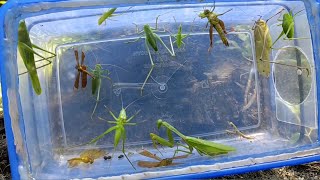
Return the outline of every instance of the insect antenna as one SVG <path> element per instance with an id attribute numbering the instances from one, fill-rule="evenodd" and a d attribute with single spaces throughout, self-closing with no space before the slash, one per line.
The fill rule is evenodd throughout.
<path id="1" fill-rule="evenodd" d="M 282 11 L 286 10 L 284 8 L 277 13 L 272 16 L 268 19 L 267 18 L 266 23 L 271 19 L 281 13 L 282 13 Z M 261 18 L 260 17 L 260 19 L 261 19 Z"/>
<path id="2" fill-rule="evenodd" d="M 306 9 L 303 9 L 299 11 L 292 16 L 294 17 L 300 13 L 301 12 L 305 10 Z"/>
<path id="3" fill-rule="evenodd" d="M 214 1 L 214 3 L 213 8 L 209 11 L 213 12 L 215 9 L 215 2 L 217 1 Z"/>
<path id="4" fill-rule="evenodd" d="M 123 103 L 122 92 L 120 95 L 122 107 L 123 110 Z M 125 109 L 126 109 L 126 108 L 125 107 Z"/>
<path id="5" fill-rule="evenodd" d="M 137 101 L 151 94 L 150 92 L 149 94 L 147 94 L 135 100 L 125 107 L 125 110 L 131 105 Z"/>

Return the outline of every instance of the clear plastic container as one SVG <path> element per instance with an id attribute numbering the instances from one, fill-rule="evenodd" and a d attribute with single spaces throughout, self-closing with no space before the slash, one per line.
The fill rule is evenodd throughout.
<path id="1" fill-rule="evenodd" d="M 318 152 L 318 116 L 316 75 L 315 61 L 320 58 L 314 53 L 318 46 L 318 9 L 314 7 L 315 2 L 289 1 L 248 1 L 216 2 L 214 12 L 221 13 L 233 9 L 219 18 L 225 23 L 229 47 L 224 46 L 215 30 L 213 37 L 213 49 L 208 52 L 210 42 L 206 19 L 199 19 L 199 13 L 213 6 L 213 2 L 180 1 L 128 1 L 68 1 L 25 3 L 10 3 L 4 11 L 4 34 L 1 67 L 6 116 L 7 123 L 10 121 L 18 159 L 18 166 L 20 178 L 50 179 L 90 178 L 147 178 L 210 172 L 207 176 L 214 176 L 220 171 L 245 167 L 249 171 L 253 170 L 254 165 L 282 161 L 308 155 L 314 151 Z M 236 151 L 214 157 L 200 156 L 195 150 L 188 158 L 176 160 L 177 165 L 153 168 L 143 168 L 136 165 L 140 161 L 154 161 L 139 154 L 142 148 L 146 149 L 162 158 L 172 157 L 176 148 L 158 147 L 163 156 L 151 145 L 150 133 L 155 133 L 167 139 L 164 128 L 157 129 L 158 118 L 168 122 L 185 135 L 200 138 L 235 147 Z M 271 61 L 295 65 L 299 63 L 310 68 L 309 74 L 293 67 L 271 63 L 271 73 L 269 78 L 261 76 L 256 69 L 255 42 L 252 26 L 259 18 L 266 20 L 284 8 L 284 12 L 267 21 L 272 39 L 276 39 L 282 30 L 277 19 L 290 10 L 294 12 L 304 10 L 295 17 L 295 37 L 305 38 L 296 40 L 279 40 L 270 54 Z M 28 73 L 18 76 L 18 74 L 27 71 L 17 49 L 17 30 L 20 20 L 25 20 L 32 43 L 56 54 L 51 65 L 38 69 L 42 92 L 40 96 L 34 92 Z M 141 37 L 136 31 L 141 31 L 146 23 L 155 28 L 155 21 L 158 16 L 158 30 L 166 32 L 157 32 L 166 45 L 170 48 L 170 34 L 176 34 L 181 24 L 183 33 L 189 35 L 183 40 L 185 44 L 179 49 L 174 43 L 175 57 L 171 56 L 165 48 L 158 42 L 159 52 L 155 53 L 151 50 L 155 66 L 141 96 L 140 89 L 150 69 L 151 65 L 144 38 L 132 43 L 127 43 Z M 102 67 L 109 70 L 112 81 L 102 79 L 100 97 L 95 113 L 91 117 L 97 98 L 91 94 L 91 77 L 86 88 L 73 89 L 77 71 L 74 50 L 85 53 L 85 63 L 90 71 L 97 64 L 109 64 Z M 132 168 L 126 158 L 118 159 L 121 153 L 121 142 L 115 152 L 113 148 L 114 133 L 108 134 L 95 144 L 85 145 L 113 125 L 100 119 L 113 120 L 110 110 L 118 117 L 122 107 L 127 107 L 126 111 L 128 118 L 139 111 L 132 121 L 137 125 L 125 126 L 126 136 L 125 150 L 136 169 Z M 93 164 L 82 164 L 74 168 L 68 167 L 68 160 L 78 156 L 82 151 L 92 148 L 104 149 L 113 156 L 112 160 L 96 159 Z M 101 25 L 97 23 L 100 16 L 113 7 L 117 7 L 116 15 Z M 247 139 L 225 132 L 233 129 L 227 122 L 233 122 L 240 131 L 254 139 Z M 175 135 L 175 140 L 182 141 Z"/>

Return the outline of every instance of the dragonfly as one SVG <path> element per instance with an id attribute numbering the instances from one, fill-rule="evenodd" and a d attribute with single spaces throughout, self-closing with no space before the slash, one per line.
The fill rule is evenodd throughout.
<path id="1" fill-rule="evenodd" d="M 159 157 L 155 155 L 157 154 L 152 154 L 152 153 L 146 150 L 143 150 L 143 151 L 138 154 L 140 154 L 142 155 L 156 160 L 160 162 L 143 161 L 139 161 L 138 164 L 138 166 L 146 168 L 151 168 L 167 166 L 172 166 L 180 164 L 181 163 L 173 163 L 173 160 L 176 159 L 181 159 L 186 158 L 190 155 L 188 154 L 180 156 L 175 156 L 171 158 L 160 159 L 162 158 Z"/>
<path id="2" fill-rule="evenodd" d="M 77 63 L 75 67 L 75 68 L 77 71 L 76 80 L 75 78 L 74 88 L 77 89 L 79 88 L 80 78 L 80 73 L 81 75 L 81 87 L 84 88 L 86 87 L 87 83 L 87 77 L 88 75 L 94 78 L 94 77 L 91 73 L 87 71 L 87 66 L 84 65 L 84 62 L 85 56 L 84 52 L 82 52 L 81 59 L 81 64 L 79 64 L 79 54 L 78 50 L 74 50 L 76 62 Z"/>

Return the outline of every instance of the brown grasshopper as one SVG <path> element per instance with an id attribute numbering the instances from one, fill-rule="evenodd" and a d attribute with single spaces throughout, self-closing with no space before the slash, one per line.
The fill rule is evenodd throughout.
<path id="1" fill-rule="evenodd" d="M 208 19 L 207 27 L 210 22 L 209 36 L 210 34 L 210 46 L 208 50 L 210 52 L 213 46 L 213 27 L 217 31 L 223 43 L 227 46 L 229 46 L 228 39 L 227 41 L 226 34 L 227 34 L 224 23 L 220 18 L 219 20 L 218 16 L 224 15 L 226 13 L 232 10 L 233 9 L 230 9 L 227 11 L 221 14 L 217 14 L 214 12 L 213 12 L 215 8 L 215 3 L 214 6 L 212 10 L 205 9 L 202 13 L 198 14 L 201 19 L 206 18 Z"/>

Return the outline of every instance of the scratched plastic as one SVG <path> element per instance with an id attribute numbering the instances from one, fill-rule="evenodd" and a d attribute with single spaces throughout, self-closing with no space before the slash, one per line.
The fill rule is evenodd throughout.
<path id="1" fill-rule="evenodd" d="M 104 177 L 153 171 L 169 170 L 197 165 L 203 165 L 235 161 L 250 157 L 260 157 L 315 143 L 317 138 L 317 121 L 316 88 L 313 49 L 308 17 L 309 10 L 300 1 L 263 2 L 216 3 L 215 13 L 223 13 L 232 7 L 232 11 L 218 17 L 224 21 L 230 46 L 226 48 L 215 31 L 212 51 L 208 52 L 209 43 L 209 30 L 206 26 L 207 20 L 198 18 L 198 14 L 205 8 L 211 8 L 214 3 L 192 3 L 188 1 L 182 4 L 165 3 L 161 5 L 140 4 L 136 6 L 124 5 L 115 12 L 121 14 L 98 26 L 99 16 L 113 6 L 106 4 L 102 6 L 90 1 L 79 8 L 67 8 L 63 2 L 49 4 L 41 11 L 50 13 L 42 15 L 38 12 L 25 19 L 33 43 L 56 53 L 57 57 L 50 66 L 38 70 L 43 91 L 39 97 L 33 91 L 27 74 L 19 77 L 19 86 L 11 84 L 10 88 L 19 88 L 21 108 L 21 120 L 24 124 L 28 156 L 32 176 L 37 179 L 46 178 L 71 178 Z M 144 168 L 137 165 L 139 161 L 151 161 L 146 157 L 139 155 L 138 151 L 144 148 L 160 157 L 159 152 L 154 149 L 150 140 L 150 132 L 166 137 L 165 131 L 157 129 L 156 122 L 158 118 L 167 121 L 185 135 L 203 138 L 235 147 L 238 151 L 212 158 L 201 156 L 195 152 L 187 158 L 175 160 L 177 166 L 169 166 L 154 168 Z M 306 39 L 288 41 L 282 39 L 277 42 L 270 57 L 273 61 L 294 64 L 298 61 L 312 70 L 308 76 L 294 68 L 271 64 L 271 73 L 269 78 L 261 77 L 256 70 L 253 33 L 252 26 L 260 17 L 265 20 L 283 9 L 296 11 L 306 9 L 296 16 L 296 37 L 306 37 Z M 131 153 L 129 157 L 138 170 L 133 169 L 125 158 L 120 159 L 122 142 L 118 147 L 111 160 L 97 159 L 91 164 L 83 163 L 74 168 L 68 168 L 67 160 L 76 157 L 84 150 L 90 148 L 103 149 L 111 155 L 114 151 L 113 147 L 114 133 L 108 134 L 95 145 L 84 145 L 112 126 L 100 118 L 110 121 L 114 120 L 109 111 L 118 116 L 122 107 L 127 107 L 126 112 L 129 117 L 140 111 L 131 122 L 138 123 L 134 126 L 126 126 L 126 151 Z M 155 65 L 141 97 L 140 89 L 149 71 L 151 65 L 144 38 L 132 43 L 127 43 L 140 37 L 136 32 L 142 30 L 145 23 L 155 28 L 155 20 L 159 14 L 158 29 L 164 32 L 158 32 L 165 44 L 171 49 L 169 34 L 176 34 L 181 23 L 183 33 L 188 35 L 180 49 L 174 44 L 175 55 L 173 58 L 159 42 L 159 53 L 151 52 Z M 96 64 L 104 64 L 103 68 L 109 70 L 112 82 L 106 79 L 102 80 L 99 102 L 93 118 L 90 117 L 96 102 L 96 97 L 91 94 L 91 80 L 89 76 L 87 87 L 75 90 L 73 85 L 77 74 L 74 50 L 85 53 L 84 63 L 88 70 L 93 70 Z M 282 31 L 278 20 L 279 15 L 267 21 L 274 41 Z M 254 139 L 240 139 L 239 135 L 225 133 L 232 128 L 228 122 L 233 122 L 240 131 Z M 158 148 L 165 155 L 160 159 L 171 158 L 175 148 Z M 22 61 L 18 55 L 17 63 L 19 72 L 25 71 Z M 301 141 L 297 139 L 302 129 L 306 132 Z M 34 5 L 25 5 L 27 10 L 36 11 Z M 62 7 L 59 11 L 52 10 L 55 6 Z M 75 1 L 70 3 L 77 6 Z M 282 47 L 290 47 L 278 50 Z"/>

